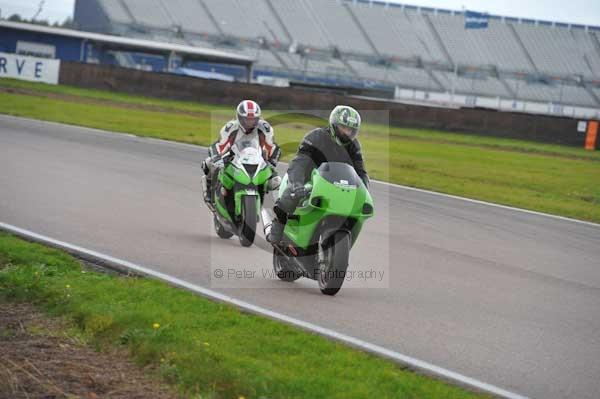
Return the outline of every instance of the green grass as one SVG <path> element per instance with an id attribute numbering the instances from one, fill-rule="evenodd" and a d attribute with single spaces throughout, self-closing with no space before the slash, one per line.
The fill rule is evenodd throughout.
<path id="1" fill-rule="evenodd" d="M 344 346 L 271 320 L 243 313 L 230 306 L 213 302 L 154 280 L 103 274 L 84 270 L 76 260 L 63 252 L 26 242 L 4 233 L 0 233 L 0 301 L 23 301 L 32 302 L 52 315 L 65 317 L 73 322 L 79 337 L 101 350 L 115 346 L 126 347 L 140 367 L 154 366 L 162 378 L 190 397 L 236 398 L 241 397 L 302 398 L 469 398 L 482 397 L 444 383 L 406 370 L 393 363 Z"/>
<path id="2" fill-rule="evenodd" d="M 362 130 L 361 139 L 369 173 L 377 179 L 467 197 L 596 222 L 600 222 L 600 152 L 555 145 L 427 130 L 399 128 L 365 123 Z M 214 141 L 221 124 L 233 114 L 233 108 L 186 102 L 153 99 L 110 92 L 23 82 L 1 79 L 0 87 L 25 90 L 36 94 L 69 96 L 64 98 L 49 98 L 0 91 L 0 109 L 3 113 L 165 139 L 203 145 L 207 145 Z M 316 118 L 267 112 L 267 116 L 275 127 L 277 140 L 284 150 L 284 160 L 289 160 L 293 155 L 302 136 L 311 128 L 322 123 Z"/>
<path id="3" fill-rule="evenodd" d="M 181 111 L 202 112 L 210 112 L 221 111 L 231 114 L 231 108 L 223 106 L 171 100 L 163 100 L 155 98 L 130 95 L 113 91 L 86 89 L 71 86 L 46 84 L 10 79 L 0 79 L 0 87 L 7 88 L 30 90 L 43 93 L 66 95 L 80 97 L 89 99 L 100 100 L 130 104 L 153 106 L 168 108 Z"/>

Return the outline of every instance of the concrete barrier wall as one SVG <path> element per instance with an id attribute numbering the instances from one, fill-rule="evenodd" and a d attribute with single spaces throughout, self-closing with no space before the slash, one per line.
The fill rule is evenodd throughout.
<path id="1" fill-rule="evenodd" d="M 496 111 L 484 109 L 450 109 L 355 98 L 313 89 L 283 88 L 250 84 L 224 82 L 100 65 L 62 62 L 59 83 L 88 88 L 109 89 L 134 94 L 154 97 L 205 102 L 233 106 L 243 99 L 250 98 L 256 100 L 264 109 L 309 110 L 322 109 L 328 111 L 338 104 L 348 104 L 359 110 L 389 110 L 389 122 L 393 126 L 422 128 L 519 139 L 583 147 L 586 134 L 577 132 L 577 120 L 569 118 Z M 373 123 L 388 123 L 382 120 L 366 120 Z M 377 118 L 377 112 L 372 118 Z"/>

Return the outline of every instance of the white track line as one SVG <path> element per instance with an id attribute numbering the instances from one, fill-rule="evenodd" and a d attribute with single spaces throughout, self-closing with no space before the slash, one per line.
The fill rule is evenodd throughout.
<path id="1" fill-rule="evenodd" d="M 591 226 L 591 227 L 600 228 L 600 224 L 546 213 L 535 211 L 479 200 L 442 193 L 383 181 L 376 180 L 372 180 L 374 183 L 427 194 L 488 206 L 544 217 Z M 46 121 L 8 115 L 0 115 L 4 118 L 22 120 L 39 123 L 61 126 L 86 130 L 99 134 L 105 134 L 115 136 L 116 133 L 130 139 L 141 140 L 164 145 L 195 149 L 202 149 L 206 150 L 208 147 L 192 144 L 178 142 L 148 137 L 138 136 L 133 134 L 118 132 L 114 132 L 81 126 L 63 124 L 58 122 Z M 280 164 L 286 164 L 284 161 Z"/>
<path id="2" fill-rule="evenodd" d="M 283 322 L 315 333 L 376 355 L 382 356 L 413 368 L 477 390 L 510 399 L 527 399 L 526 397 L 434 365 L 339 332 L 260 307 L 249 303 L 159 272 L 137 264 L 45 236 L 8 224 L 0 222 L 0 229 L 31 240 L 64 250 L 77 256 L 110 265 L 122 271 L 129 271 L 164 281 L 172 285 L 183 288 L 211 299 L 227 303 L 249 312 Z"/>
<path id="3" fill-rule="evenodd" d="M 600 228 L 600 224 L 551 214 L 535 211 L 494 203 L 458 196 L 411 187 L 383 181 L 374 180 L 376 183 L 384 185 L 391 186 L 407 190 L 419 192 L 468 202 L 483 205 L 494 207 L 540 216 L 547 217 L 564 221 L 573 222 L 586 225 L 597 228 Z"/>

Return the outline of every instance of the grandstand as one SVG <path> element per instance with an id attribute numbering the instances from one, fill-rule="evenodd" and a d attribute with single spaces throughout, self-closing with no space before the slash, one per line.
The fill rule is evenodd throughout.
<path id="1" fill-rule="evenodd" d="M 324 85 L 379 88 L 392 92 L 396 88 L 547 103 L 600 109 L 600 28 L 543 21 L 526 20 L 490 15 L 488 29 L 465 29 L 463 12 L 360 0 L 199 0 L 76 0 L 75 21 L 80 29 L 217 49 L 249 56 L 255 59 L 254 74 L 285 78 L 293 82 L 319 83 Z M 126 63 L 141 63 L 139 55 L 135 57 L 119 57 Z M 197 63 L 194 67 L 220 71 L 216 65 Z"/>

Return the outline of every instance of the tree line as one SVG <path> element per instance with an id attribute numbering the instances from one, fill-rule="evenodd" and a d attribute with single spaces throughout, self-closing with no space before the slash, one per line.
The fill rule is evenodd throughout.
<path id="1" fill-rule="evenodd" d="M 6 19 L 9 21 L 17 22 L 30 23 L 39 25 L 56 27 L 65 28 L 76 28 L 76 24 L 74 22 L 72 17 L 68 17 L 62 22 L 55 21 L 54 23 L 50 23 L 48 20 L 32 19 L 23 18 L 18 14 L 12 14 Z"/>

